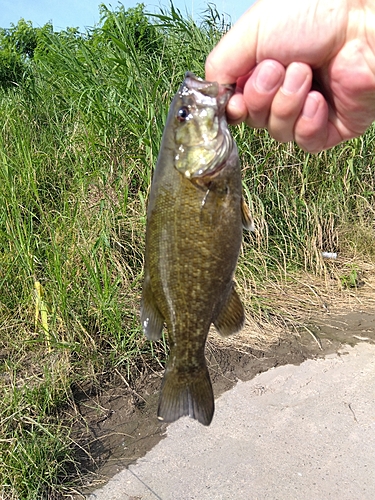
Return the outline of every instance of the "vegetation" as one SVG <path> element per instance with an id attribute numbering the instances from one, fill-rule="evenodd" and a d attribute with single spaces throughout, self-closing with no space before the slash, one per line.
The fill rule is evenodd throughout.
<path id="1" fill-rule="evenodd" d="M 184 17 L 173 6 L 150 17 L 141 3 L 136 8 L 111 11 L 102 5 L 100 25 L 83 34 L 74 29 L 54 33 L 51 24 L 37 29 L 23 19 L 9 29 L 0 30 L 0 382 L 0 497 L 26 499 L 57 498 L 67 489 L 75 468 L 75 445 L 71 438 L 71 423 L 60 415 L 74 400 L 74 387 L 86 381 L 94 384 L 99 375 L 118 366 L 128 378 L 141 356 L 150 358 L 156 354 L 142 336 L 138 315 L 142 279 L 146 205 L 150 182 L 170 101 L 187 69 L 203 77 L 205 57 L 228 27 L 214 7 L 209 7 L 199 23 Z M 256 220 L 256 234 L 246 236 L 237 279 L 249 310 L 266 310 L 260 299 L 245 293 L 256 285 L 260 290 L 264 283 L 288 281 L 301 270 L 316 274 L 333 273 L 325 268 L 320 252 L 327 251 L 373 260 L 375 253 L 373 228 L 374 170 L 372 163 L 375 135 L 373 128 L 361 138 L 315 156 L 305 154 L 292 144 L 278 145 L 266 133 L 241 126 L 233 129 L 240 150 L 245 192 Z M 354 264 L 342 279 L 337 276 L 337 286 L 352 285 L 357 268 Z"/>

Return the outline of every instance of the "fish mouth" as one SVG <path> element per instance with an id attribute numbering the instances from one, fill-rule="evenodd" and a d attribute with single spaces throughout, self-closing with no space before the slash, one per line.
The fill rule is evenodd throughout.
<path id="1" fill-rule="evenodd" d="M 188 89 L 196 91 L 207 97 L 216 98 L 219 106 L 219 112 L 225 110 L 225 107 L 229 100 L 235 92 L 236 84 L 218 84 L 218 82 L 213 82 L 207 81 L 198 77 L 192 72 L 186 72 L 183 85 L 185 85 Z"/>
<path id="2" fill-rule="evenodd" d="M 233 140 L 229 131 L 225 111 L 226 106 L 235 89 L 235 85 L 231 84 L 224 85 L 204 80 L 198 77 L 191 72 L 187 72 L 178 93 L 178 106 L 180 111 L 184 110 L 184 120 L 179 119 L 180 123 L 176 126 L 175 137 L 177 147 L 175 157 L 175 167 L 189 179 L 195 180 L 214 176 L 222 169 L 233 148 Z"/>

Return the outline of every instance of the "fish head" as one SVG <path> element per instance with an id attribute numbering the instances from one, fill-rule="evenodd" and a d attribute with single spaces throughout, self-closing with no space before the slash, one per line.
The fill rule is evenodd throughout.
<path id="1" fill-rule="evenodd" d="M 233 148 L 233 140 L 228 128 L 225 111 L 227 102 L 234 92 L 234 85 L 221 85 L 216 82 L 209 82 L 196 77 L 193 73 L 188 72 L 174 99 L 171 110 L 174 127 L 174 164 L 176 169 L 185 176 L 192 180 L 214 175 L 225 163 Z"/>

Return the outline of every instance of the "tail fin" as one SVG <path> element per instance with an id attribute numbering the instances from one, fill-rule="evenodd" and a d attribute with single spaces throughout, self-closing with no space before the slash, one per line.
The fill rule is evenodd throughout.
<path id="1" fill-rule="evenodd" d="M 197 420 L 204 425 L 210 425 L 214 412 L 214 399 L 212 387 L 207 367 L 204 365 L 200 370 L 192 373 L 186 372 L 181 372 L 176 368 L 168 369 L 167 365 L 162 384 L 158 409 L 158 418 L 166 422 L 172 422 L 183 416 L 187 415 Z"/>

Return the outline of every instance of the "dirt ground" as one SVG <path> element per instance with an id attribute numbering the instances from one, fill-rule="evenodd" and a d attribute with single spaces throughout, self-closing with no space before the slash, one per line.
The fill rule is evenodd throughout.
<path id="1" fill-rule="evenodd" d="M 86 484 L 81 491 L 86 494 L 103 484 L 116 473 L 143 456 L 163 438 L 167 425 L 158 421 L 156 414 L 159 391 L 163 370 L 143 374 L 131 389 L 120 376 L 99 394 L 89 396 L 82 394 L 77 401 L 77 407 L 80 418 L 76 431 L 76 437 L 83 446 L 80 459 L 82 469 L 86 471 Z M 237 380 L 248 381 L 257 374 L 286 363 L 299 364 L 305 360 L 336 352 L 345 344 L 353 345 L 359 342 L 375 342 L 375 308 L 357 309 L 341 314 L 320 314 L 306 322 L 298 333 L 287 333 L 275 344 L 265 351 L 246 347 L 234 348 L 230 345 L 222 345 L 214 339 L 209 340 L 206 353 L 216 398 L 235 384 Z"/>

